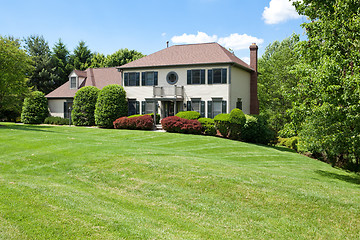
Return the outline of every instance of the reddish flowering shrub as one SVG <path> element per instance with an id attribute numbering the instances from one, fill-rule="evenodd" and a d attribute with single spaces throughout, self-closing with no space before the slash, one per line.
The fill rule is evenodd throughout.
<path id="1" fill-rule="evenodd" d="M 115 129 L 128 129 L 145 130 L 149 130 L 153 129 L 153 118 L 149 115 L 143 115 L 141 116 L 129 118 L 127 117 L 122 117 L 115 120 L 113 123 Z"/>
<path id="2" fill-rule="evenodd" d="M 191 120 L 185 119 L 175 116 L 170 116 L 172 117 L 163 118 L 161 122 L 163 129 L 169 132 L 185 133 L 192 134 L 201 134 L 201 123 L 197 120 Z"/>

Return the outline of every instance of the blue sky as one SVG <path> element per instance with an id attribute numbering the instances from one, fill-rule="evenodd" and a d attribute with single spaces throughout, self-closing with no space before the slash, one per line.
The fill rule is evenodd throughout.
<path id="1" fill-rule="evenodd" d="M 122 48 L 134 49 L 145 54 L 150 54 L 166 47 L 166 41 L 170 41 L 170 45 L 203 42 L 218 42 L 225 47 L 234 49 L 237 56 L 245 60 L 249 55 L 248 45 L 254 42 L 258 43 L 260 56 L 264 51 L 266 46 L 271 42 L 289 37 L 292 33 L 303 34 L 303 30 L 300 26 L 307 18 L 298 16 L 288 3 L 288 0 L 256 0 L 252 1 L 236 0 L 163 0 L 143 1 L 137 0 L 127 1 L 103 0 L 99 1 L 89 0 L 0 0 L 1 7 L 0 24 L 0 35 L 9 35 L 21 38 L 34 34 L 43 35 L 51 47 L 60 37 L 70 51 L 83 39 L 92 51 L 106 54 L 110 54 Z"/>

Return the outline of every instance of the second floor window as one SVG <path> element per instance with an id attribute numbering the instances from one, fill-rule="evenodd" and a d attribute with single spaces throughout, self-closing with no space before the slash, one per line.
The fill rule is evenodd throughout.
<path id="1" fill-rule="evenodd" d="M 187 84 L 205 84 L 205 70 L 203 69 L 199 69 L 197 70 L 188 70 L 187 73 Z"/>
<path id="2" fill-rule="evenodd" d="M 158 85 L 158 72 L 142 72 L 142 86 L 154 86 Z"/>
<path id="3" fill-rule="evenodd" d="M 76 77 L 71 77 L 70 80 L 70 88 L 72 89 L 76 89 L 77 85 L 76 87 Z"/>
<path id="4" fill-rule="evenodd" d="M 221 69 L 212 69 L 208 70 L 208 84 L 223 84 L 227 83 L 227 69 L 225 68 Z"/>
<path id="5" fill-rule="evenodd" d="M 124 86 L 140 86 L 140 73 L 138 72 L 132 72 L 128 73 L 124 73 Z"/>

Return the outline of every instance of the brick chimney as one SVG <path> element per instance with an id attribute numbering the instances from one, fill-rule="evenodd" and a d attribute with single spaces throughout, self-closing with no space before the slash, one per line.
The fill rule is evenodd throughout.
<path id="1" fill-rule="evenodd" d="M 254 42 L 250 47 L 250 66 L 254 71 L 255 72 L 251 72 L 250 89 L 250 114 L 259 114 L 259 105 L 257 93 L 257 83 L 258 73 L 257 69 L 258 55 L 258 46 Z"/>

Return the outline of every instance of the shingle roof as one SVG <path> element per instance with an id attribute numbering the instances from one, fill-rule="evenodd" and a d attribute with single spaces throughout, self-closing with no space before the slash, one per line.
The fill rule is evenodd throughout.
<path id="1" fill-rule="evenodd" d="M 120 69 L 154 67 L 166 66 L 189 65 L 205 64 L 228 63 L 232 63 L 236 65 L 249 71 L 255 71 L 250 66 L 223 47 L 217 43 L 205 43 L 201 44 L 175 45 L 164 49 L 149 55 L 142 58 L 118 67 Z"/>
<path id="2" fill-rule="evenodd" d="M 85 78 L 80 84 L 79 89 L 70 89 L 70 81 L 68 81 L 53 91 L 46 95 L 47 98 L 74 98 L 75 94 L 81 87 L 86 86 L 95 86 L 100 89 L 108 85 L 113 84 L 117 84 L 121 85 L 121 75 L 116 68 L 98 68 L 94 69 L 90 68 L 84 71 L 74 70 L 75 73 L 80 77 Z"/>

